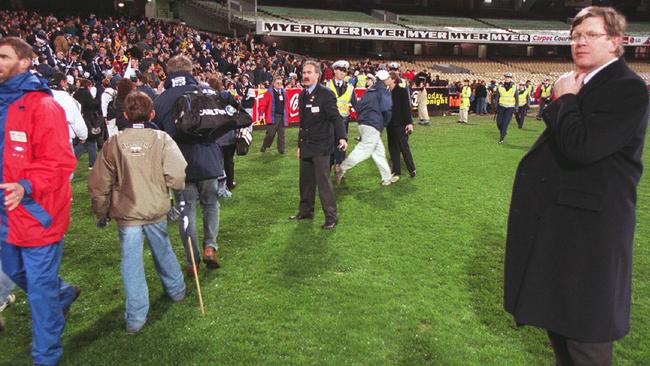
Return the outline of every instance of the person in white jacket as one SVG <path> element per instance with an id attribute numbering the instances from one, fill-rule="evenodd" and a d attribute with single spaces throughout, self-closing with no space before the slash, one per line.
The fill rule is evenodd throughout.
<path id="1" fill-rule="evenodd" d="M 66 115 L 66 119 L 69 125 L 70 139 L 71 145 L 72 147 L 72 142 L 75 137 L 81 142 L 85 141 L 88 136 L 88 130 L 81 113 L 81 106 L 66 90 L 68 85 L 66 76 L 62 73 L 58 72 L 52 75 L 50 82 L 50 86 L 52 90 L 54 100 L 59 103 L 64 110 Z"/>

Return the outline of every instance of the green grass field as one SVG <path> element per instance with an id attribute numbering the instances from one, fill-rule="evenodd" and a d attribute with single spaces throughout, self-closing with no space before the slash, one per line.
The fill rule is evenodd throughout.
<path id="1" fill-rule="evenodd" d="M 347 173 L 345 183 L 336 187 L 340 224 L 331 232 L 322 231 L 323 213 L 318 207 L 314 221 L 294 223 L 286 218 L 298 211 L 298 164 L 292 147 L 283 157 L 271 149 L 259 154 L 263 131 L 256 131 L 250 155 L 236 158 L 236 189 L 232 198 L 222 202 L 220 235 L 222 268 L 214 271 L 203 270 L 200 276 L 208 316 L 201 319 L 194 283 L 186 278 L 188 297 L 176 305 L 163 295 L 150 255 L 145 256 L 151 303 L 148 323 L 138 335 L 127 336 L 123 319 L 124 298 L 119 270 L 120 253 L 115 224 L 104 230 L 96 229 L 86 189 L 86 156 L 79 164 L 74 182 L 73 219 L 67 236 L 61 273 L 66 280 L 82 285 L 83 293 L 74 305 L 63 338 L 64 350 L 63 365 L 380 365 L 553 365 L 553 355 L 543 331 L 531 328 L 518 329 L 502 307 L 502 275 L 506 222 L 514 171 L 521 157 L 543 129 L 543 124 L 531 117 L 522 131 L 512 124 L 505 145 L 497 145 L 498 133 L 491 119 L 470 116 L 471 126 L 457 125 L 454 117 L 435 117 L 431 126 L 417 126 L 410 142 L 419 175 L 413 180 L 406 175 L 394 186 L 380 187 L 378 170 L 370 159 Z M 650 288 L 647 281 L 650 268 L 650 181 L 646 173 L 639 188 L 631 333 L 615 345 L 615 365 L 650 364 Z M 2 314 L 7 318 L 7 331 L 0 333 L 0 365 L 27 365 L 30 361 L 30 316 L 24 294 L 18 290 L 18 302 Z M 184 257 L 176 225 L 170 227 L 172 243 L 184 267 Z M 287 130 L 287 146 L 295 146 L 297 129 Z M 650 167 L 648 148 L 643 161 Z M 358 136 L 355 124 L 351 127 L 351 136 Z"/>

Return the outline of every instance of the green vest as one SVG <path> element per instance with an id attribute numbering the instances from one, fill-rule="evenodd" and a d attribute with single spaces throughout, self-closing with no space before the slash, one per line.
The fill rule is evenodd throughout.
<path id="1" fill-rule="evenodd" d="M 366 88 L 366 75 L 364 74 L 358 74 L 357 77 L 356 88 Z"/>
<path id="2" fill-rule="evenodd" d="M 460 109 L 468 109 L 470 105 L 471 89 L 471 87 L 467 86 L 463 86 L 461 93 L 461 100 Z"/>
<path id="3" fill-rule="evenodd" d="M 519 107 L 527 105 L 529 94 L 529 89 L 527 88 L 522 91 L 519 91 L 517 106 Z"/>
<path id="4" fill-rule="evenodd" d="M 515 106 L 515 95 L 516 89 L 513 85 L 509 90 L 507 90 L 502 86 L 501 85 L 498 89 L 499 95 L 499 105 L 500 105 L 504 107 L 511 108 Z"/>
<path id="5" fill-rule="evenodd" d="M 346 88 L 345 92 L 341 96 L 337 95 L 337 91 L 334 79 L 333 79 L 328 82 L 328 86 L 334 93 L 336 97 L 337 101 L 337 108 L 341 116 L 345 117 L 349 116 L 350 112 L 350 101 L 353 93 L 353 89 L 352 85 L 344 81 Z"/>

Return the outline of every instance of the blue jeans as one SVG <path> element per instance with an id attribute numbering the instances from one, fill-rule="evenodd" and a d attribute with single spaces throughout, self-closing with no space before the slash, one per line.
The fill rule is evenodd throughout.
<path id="1" fill-rule="evenodd" d="M 30 307 L 32 322 L 32 353 L 33 363 L 41 365 L 56 365 L 61 357 L 63 352 L 60 338 L 65 325 L 63 309 L 72 303 L 76 294 L 74 288 L 62 280 L 58 275 L 61 260 L 63 240 L 52 244 L 39 247 L 19 247 L 3 242 L 1 254 L 2 265 L 5 272 L 18 286 L 26 292 Z"/>
<path id="2" fill-rule="evenodd" d="M 486 98 L 484 97 L 477 97 L 476 106 L 476 113 L 479 114 L 487 114 L 487 109 Z"/>
<path id="3" fill-rule="evenodd" d="M 93 167 L 97 156 L 97 143 L 95 140 L 91 141 L 87 140 L 83 143 L 78 143 L 76 147 L 74 148 L 75 156 L 77 159 L 87 150 L 89 157 L 89 167 Z"/>
<path id="4" fill-rule="evenodd" d="M 121 273 L 124 285 L 126 300 L 125 318 L 127 325 L 127 329 L 138 330 L 145 323 L 149 307 L 149 298 L 143 263 L 143 244 L 145 234 L 152 253 L 153 260 L 164 290 L 172 300 L 179 301 L 185 296 L 185 286 L 183 276 L 177 259 L 172 249 L 168 235 L 166 220 L 159 223 L 143 225 L 117 227 L 121 246 L 122 261 L 121 266 Z"/>
<path id="5" fill-rule="evenodd" d="M 219 214 L 220 206 L 218 200 L 218 179 L 209 179 L 196 182 L 186 182 L 185 189 L 178 192 L 176 198 L 178 202 L 184 201 L 185 205 L 182 216 L 188 216 L 188 227 L 185 231 L 183 220 L 179 220 L 179 225 L 180 235 L 183 241 L 188 265 L 192 264 L 188 244 L 188 236 L 191 238 L 195 261 L 197 265 L 200 263 L 200 256 L 198 250 L 198 238 L 196 228 L 196 202 L 199 201 L 201 205 L 203 216 L 203 248 L 209 246 L 218 249 L 217 239 L 219 226 Z"/>

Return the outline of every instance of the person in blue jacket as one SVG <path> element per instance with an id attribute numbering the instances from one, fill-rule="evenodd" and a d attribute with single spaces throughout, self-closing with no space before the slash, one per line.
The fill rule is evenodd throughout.
<path id="1" fill-rule="evenodd" d="M 379 170 L 381 177 L 381 184 L 386 186 L 399 181 L 399 176 L 392 174 L 385 155 L 385 148 L 381 137 L 381 133 L 385 126 L 391 121 L 392 98 L 389 88 L 394 86 L 394 80 L 389 77 L 389 73 L 385 70 L 381 70 L 376 73 L 377 82 L 370 88 L 364 94 L 362 98 L 357 104 L 357 117 L 361 139 L 350 155 L 336 168 L 336 177 L 337 183 L 341 183 L 344 176 L 347 171 L 361 162 L 372 157 Z"/>

